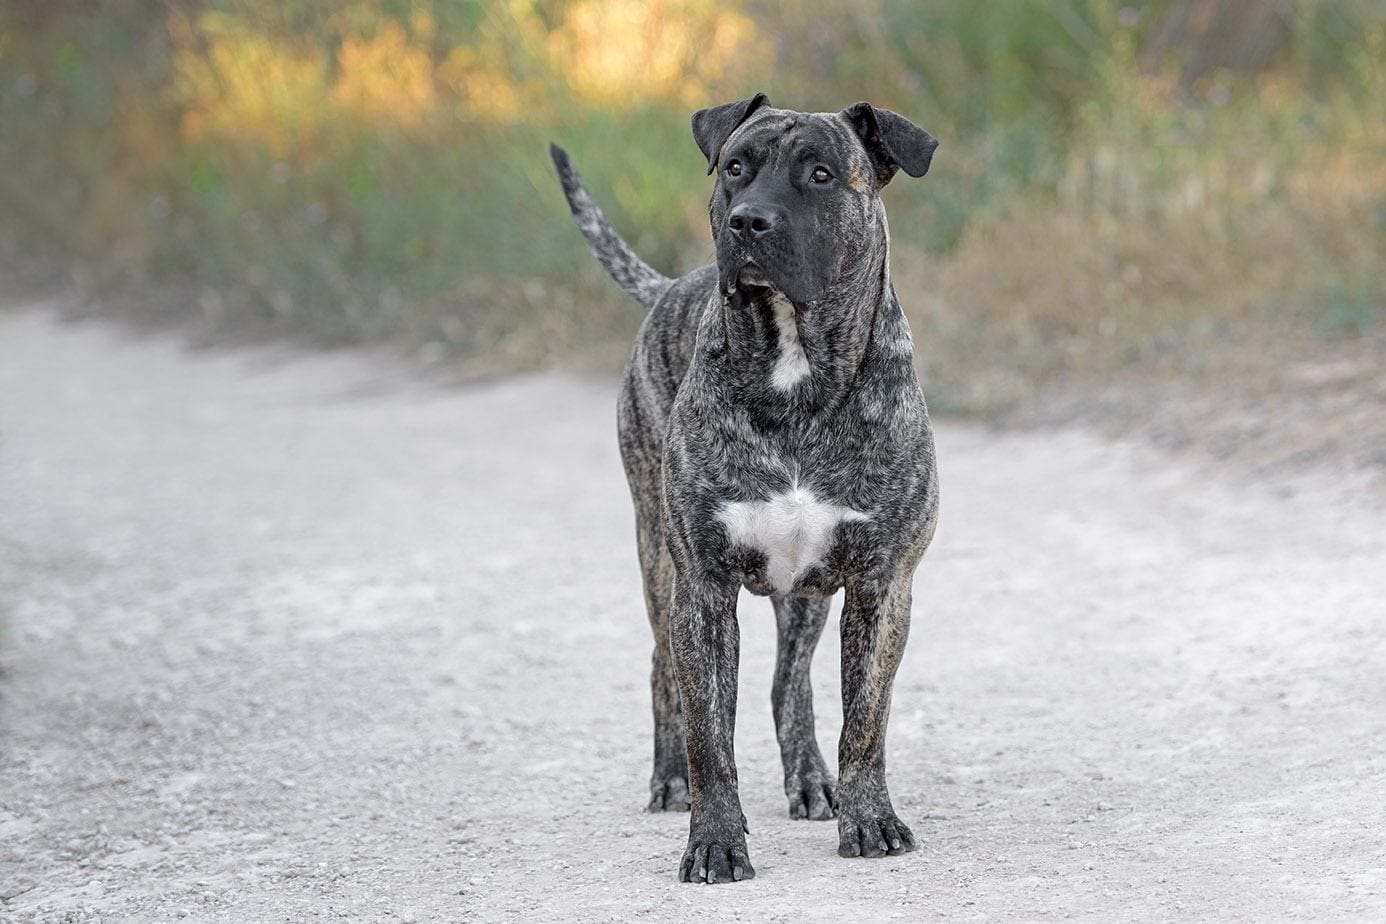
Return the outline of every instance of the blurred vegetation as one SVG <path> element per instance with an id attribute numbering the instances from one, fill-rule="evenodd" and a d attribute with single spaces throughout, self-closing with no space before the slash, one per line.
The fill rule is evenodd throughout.
<path id="1" fill-rule="evenodd" d="M 765 89 L 781 107 L 833 110 L 864 98 L 907 114 L 944 141 L 933 171 L 921 182 L 902 177 L 888 189 L 897 287 L 915 318 L 925 366 L 941 404 L 963 410 L 1001 406 L 1055 373 L 1126 363 L 1213 319 L 1268 316 L 1326 336 L 1360 336 L 1381 328 L 1386 214 L 1386 0 L 1240 0 L 931 2 L 912 0 L 463 0 L 459 2 L 259 0 L 13 0 L 0 11 L 0 229 L 10 270 L 43 252 L 70 255 L 86 288 L 132 293 L 126 302 L 226 329 L 279 329 L 335 343 L 388 338 L 510 369 L 559 360 L 572 353 L 622 355 L 639 317 L 594 267 L 568 217 L 545 155 L 549 138 L 567 146 L 615 223 L 649 261 L 669 273 L 709 260 L 704 165 L 686 127 L 691 109 Z"/>

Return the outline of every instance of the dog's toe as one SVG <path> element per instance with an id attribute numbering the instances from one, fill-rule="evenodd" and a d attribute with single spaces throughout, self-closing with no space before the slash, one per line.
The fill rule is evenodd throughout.
<path id="1" fill-rule="evenodd" d="M 689 811 L 691 806 L 691 798 L 685 779 L 679 775 L 654 781 L 651 786 L 651 798 L 647 811 L 653 812 L 676 811 Z"/>
<path id="2" fill-rule="evenodd" d="M 755 872 L 744 844 L 723 845 L 718 843 L 704 844 L 690 844 L 680 865 L 679 880 L 685 882 L 698 882 L 712 884 L 740 881 L 754 878 Z"/>
<path id="3" fill-rule="evenodd" d="M 835 817 L 835 804 L 836 800 L 835 785 L 831 782 L 826 782 L 821 785 L 816 785 L 810 788 L 808 804 L 808 818 L 814 820 L 826 820 Z"/>
<path id="4" fill-rule="evenodd" d="M 789 816 L 794 819 L 827 820 L 836 817 L 836 784 L 831 780 L 814 777 L 791 787 L 789 793 Z"/>
<path id="5" fill-rule="evenodd" d="M 844 817 L 839 820 L 840 842 L 838 852 L 844 858 L 860 857 L 873 858 L 899 855 L 916 849 L 916 841 L 910 829 L 891 812 L 884 812 L 878 815 L 869 815 L 859 818 Z"/>

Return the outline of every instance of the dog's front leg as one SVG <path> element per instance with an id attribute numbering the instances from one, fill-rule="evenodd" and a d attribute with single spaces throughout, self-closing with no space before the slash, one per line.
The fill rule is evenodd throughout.
<path id="1" fill-rule="evenodd" d="M 845 857 L 881 857 L 915 849 L 913 833 L 895 814 L 886 785 L 884 752 L 887 721 L 894 678 L 908 637 L 911 599 L 911 575 L 908 571 L 887 576 L 870 576 L 847 585 L 842 620 L 842 685 L 844 720 L 839 749 L 839 779 L 838 801 L 839 855 Z"/>
<path id="2" fill-rule="evenodd" d="M 725 882 L 752 878 L 755 873 L 747 852 L 745 819 L 739 800 L 733 745 L 737 692 L 739 631 L 736 614 L 737 585 L 729 581 L 718 582 L 705 576 L 688 577 L 683 572 L 676 574 L 671 617 L 670 640 L 684 713 L 692 803 L 689 841 L 678 872 L 681 881 Z"/>

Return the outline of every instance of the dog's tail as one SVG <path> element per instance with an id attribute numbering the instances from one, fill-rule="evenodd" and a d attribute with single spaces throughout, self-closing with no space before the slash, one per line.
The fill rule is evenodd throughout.
<path id="1" fill-rule="evenodd" d="M 622 289 L 647 309 L 651 308 L 672 284 L 672 280 L 659 273 L 644 262 L 618 234 L 595 203 L 565 151 L 551 143 L 550 152 L 572 213 L 593 254 Z"/>

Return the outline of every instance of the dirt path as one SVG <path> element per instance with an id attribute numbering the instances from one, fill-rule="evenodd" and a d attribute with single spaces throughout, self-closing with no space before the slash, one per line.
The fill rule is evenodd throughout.
<path id="1" fill-rule="evenodd" d="M 629 507 L 615 452 L 611 385 L 548 376 L 465 390 L 438 388 L 376 358 L 266 350 L 202 353 L 91 323 L 66 327 L 33 309 L 0 317 L 0 919 L 461 920 L 1020 918 L 1188 919 L 1377 918 L 1386 912 L 1386 516 L 1340 484 L 1251 485 L 1228 482 L 1193 463 L 1069 431 L 1002 435 L 948 422 L 938 428 L 945 503 L 941 530 L 918 578 L 914 632 L 897 687 L 889 757 L 897 806 L 923 841 L 919 853 L 882 861 L 840 861 L 833 826 L 787 819 L 768 704 L 774 626 L 765 601 L 745 600 L 739 759 L 757 880 L 713 889 L 674 882 L 687 817 L 642 815 L 648 769 L 647 630 L 639 599 Z M 831 755 L 840 720 L 833 628 L 816 661 L 821 743 Z"/>

